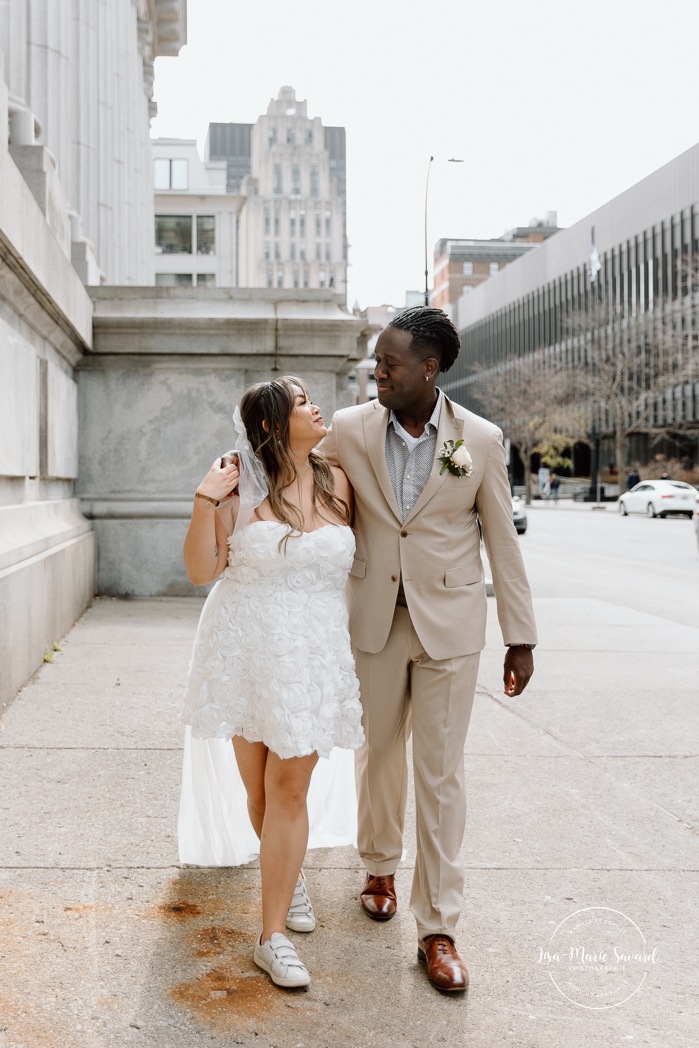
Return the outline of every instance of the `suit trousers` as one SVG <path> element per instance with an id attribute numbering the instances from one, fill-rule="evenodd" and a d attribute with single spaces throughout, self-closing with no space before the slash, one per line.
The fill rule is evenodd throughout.
<path id="1" fill-rule="evenodd" d="M 476 684 L 480 653 L 436 661 L 427 655 L 415 631 L 407 607 L 398 605 L 385 648 L 376 654 L 354 650 L 363 708 L 366 743 L 356 754 L 358 805 L 358 849 L 370 875 L 394 874 L 401 858 L 408 783 L 406 746 L 412 730 L 416 826 L 416 856 L 410 906 L 416 920 L 419 938 L 439 931 L 453 936 L 462 908 L 464 876 L 461 848 L 465 825 L 464 748 Z"/>

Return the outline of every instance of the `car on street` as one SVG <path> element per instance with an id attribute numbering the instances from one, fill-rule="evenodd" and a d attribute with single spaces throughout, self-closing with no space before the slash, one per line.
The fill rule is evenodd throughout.
<path id="1" fill-rule="evenodd" d="M 625 516 L 630 513 L 643 513 L 650 517 L 664 517 L 670 514 L 681 514 L 691 518 L 694 514 L 697 491 L 693 486 L 682 481 L 669 479 L 643 480 L 620 496 L 617 503 L 619 512 Z"/>
<path id="2" fill-rule="evenodd" d="M 528 524 L 527 516 L 524 501 L 518 496 L 512 496 L 513 520 L 517 533 L 521 535 L 526 532 Z"/>

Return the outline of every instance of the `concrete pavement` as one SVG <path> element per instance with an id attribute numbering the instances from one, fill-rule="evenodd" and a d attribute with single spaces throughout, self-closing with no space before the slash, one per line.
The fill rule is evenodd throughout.
<path id="1" fill-rule="evenodd" d="M 175 840 L 180 764 L 179 707 L 200 601 L 98 599 L 47 663 L 4 713 L 0 735 L 0 1045 L 4 1048 L 111 1048 L 118 1045 L 175 1048 L 214 1044 L 318 1048 L 324 1046 L 513 1045 L 524 1048 L 583 1048 L 591 1043 L 678 1048 L 697 1044 L 696 931 L 698 860 L 696 685 L 699 668 L 699 630 L 620 605 L 569 594 L 536 601 L 542 642 L 531 690 L 513 703 L 501 694 L 502 647 L 493 608 L 467 750 L 469 817 L 464 849 L 467 877 L 459 945 L 472 975 L 468 995 L 446 999 L 430 987 L 416 958 L 415 927 L 408 908 L 415 822 L 409 807 L 408 857 L 397 878 L 400 912 L 388 925 L 372 924 L 359 909 L 360 864 L 353 848 L 310 852 L 305 867 L 320 926 L 312 936 L 297 938 L 314 980 L 307 994 L 279 991 L 251 963 L 251 945 L 259 929 L 259 872 L 255 865 L 237 869 L 179 868 Z M 622 972 L 575 952 L 600 943 L 629 957 Z"/>

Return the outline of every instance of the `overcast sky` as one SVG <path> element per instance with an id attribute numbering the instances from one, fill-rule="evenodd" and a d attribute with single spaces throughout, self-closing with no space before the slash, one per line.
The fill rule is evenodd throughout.
<path id="1" fill-rule="evenodd" d="M 286 83 L 326 125 L 344 125 L 347 135 L 347 223 L 350 246 L 348 305 L 404 304 L 406 290 L 424 287 L 424 197 L 428 160 L 434 154 L 428 200 L 428 234 L 431 278 L 433 244 L 441 237 L 493 237 L 555 209 L 561 226 L 569 226 L 699 141 L 699 0 L 438 0 L 299 0 L 188 0 L 188 42 L 177 59 L 157 59 L 155 89 L 159 115 L 152 123 L 152 137 L 196 138 L 202 152 L 209 121 L 254 122 Z M 463 158 L 464 164 L 447 164 L 449 157 Z"/>

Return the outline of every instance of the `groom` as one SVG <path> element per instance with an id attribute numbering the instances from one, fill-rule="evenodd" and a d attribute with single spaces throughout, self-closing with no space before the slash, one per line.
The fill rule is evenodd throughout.
<path id="1" fill-rule="evenodd" d="M 504 689 L 508 696 L 520 695 L 531 677 L 536 633 L 531 599 L 512 516 L 512 505 L 500 430 L 447 398 L 435 385 L 438 375 L 450 368 L 460 351 L 459 333 L 442 310 L 416 306 L 397 315 L 377 340 L 375 376 L 379 400 L 336 412 L 323 448 L 330 462 L 343 468 L 355 491 L 356 555 L 349 579 L 350 626 L 364 710 L 366 745 L 357 753 L 358 846 L 367 874 L 360 901 L 370 919 L 389 921 L 398 910 L 393 876 L 401 858 L 407 789 L 406 744 L 412 730 L 417 849 L 410 905 L 417 922 L 418 957 L 425 962 L 429 981 L 441 991 L 464 991 L 469 975 L 453 941 L 462 906 L 464 872 L 460 852 L 465 824 L 464 745 L 476 684 L 480 650 L 485 644 L 486 596 L 480 553 L 481 527 L 491 567 L 499 619 L 505 644 Z M 455 458 L 442 471 L 446 442 L 462 441 Z"/>

